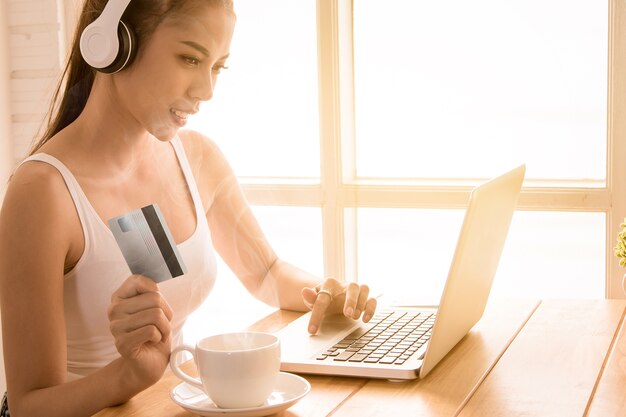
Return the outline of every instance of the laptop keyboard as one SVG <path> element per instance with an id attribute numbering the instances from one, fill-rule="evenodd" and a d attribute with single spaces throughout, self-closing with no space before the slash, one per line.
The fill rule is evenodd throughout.
<path id="1" fill-rule="evenodd" d="M 390 365 L 402 365 L 416 352 L 430 340 L 431 331 L 436 316 L 436 312 L 398 311 L 385 311 L 376 313 L 370 322 L 374 326 L 368 329 L 358 329 L 315 358 L 320 361 L 375 363 Z"/>

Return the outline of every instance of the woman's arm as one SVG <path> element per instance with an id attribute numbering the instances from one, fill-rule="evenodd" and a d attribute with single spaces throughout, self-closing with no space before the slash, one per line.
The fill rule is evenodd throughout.
<path id="1" fill-rule="evenodd" d="M 208 220 L 215 248 L 248 290 L 258 298 L 267 303 L 281 308 L 299 311 L 314 310 L 311 331 L 315 332 L 324 313 L 329 308 L 334 312 L 342 312 L 357 319 L 365 312 L 364 319 L 369 321 L 376 307 L 375 300 L 369 299 L 367 286 L 354 284 L 348 285 L 332 279 L 325 281 L 282 260 L 278 257 L 267 240 L 250 208 L 234 173 L 223 155 L 214 143 L 196 133 L 190 133 L 187 139 L 186 149 L 193 154 L 199 186 L 213 191 L 206 207 Z M 318 297 L 319 290 L 328 295 Z"/>
<path id="2" fill-rule="evenodd" d="M 64 267 L 69 254 L 82 253 L 83 237 L 76 211 L 63 180 L 55 169 L 41 163 L 27 163 L 17 171 L 8 188 L 0 214 L 0 296 L 5 367 L 11 415 L 15 417 L 30 416 L 89 416 L 107 406 L 122 403 L 155 381 L 145 380 L 137 371 L 137 359 L 122 357 L 102 369 L 82 379 L 67 383 L 67 366 L 63 287 Z"/>

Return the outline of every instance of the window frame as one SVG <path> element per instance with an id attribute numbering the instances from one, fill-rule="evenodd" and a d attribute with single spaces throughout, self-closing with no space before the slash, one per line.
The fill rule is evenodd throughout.
<path id="1" fill-rule="evenodd" d="M 322 208 L 324 271 L 326 276 L 350 280 L 358 277 L 357 260 L 358 255 L 356 209 L 361 207 L 378 208 L 465 208 L 472 185 L 448 185 L 452 183 L 465 184 L 467 179 L 449 180 L 431 180 L 427 186 L 409 178 L 390 181 L 357 179 L 355 159 L 354 99 L 352 18 L 353 0 L 317 0 L 318 55 L 320 124 L 320 183 L 281 184 L 276 181 L 261 183 L 242 183 L 244 191 L 251 204 L 268 205 L 314 206 Z M 606 183 L 601 186 L 593 182 L 525 181 L 518 203 L 518 210 L 594 212 L 603 212 L 606 216 L 606 261 L 605 294 L 606 298 L 626 298 L 621 283 L 623 271 L 613 253 L 616 235 L 626 212 L 626 193 L 618 193 L 626 188 L 626 164 L 620 163 L 619 155 L 626 155 L 626 41 L 626 3 L 615 0 L 607 0 L 609 4 L 608 26 L 607 123 L 607 162 Z"/>

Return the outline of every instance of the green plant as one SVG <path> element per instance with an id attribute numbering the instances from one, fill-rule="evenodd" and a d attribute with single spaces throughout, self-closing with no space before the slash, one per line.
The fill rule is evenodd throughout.
<path id="1" fill-rule="evenodd" d="M 626 267 L 626 217 L 623 223 L 620 224 L 620 231 L 617 236 L 617 244 L 614 248 L 614 253 L 619 259 L 619 263 L 621 267 Z"/>

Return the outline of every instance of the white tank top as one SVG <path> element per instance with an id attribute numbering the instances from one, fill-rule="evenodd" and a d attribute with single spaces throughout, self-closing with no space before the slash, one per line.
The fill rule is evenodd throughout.
<path id="1" fill-rule="evenodd" d="M 64 306 L 67 341 L 67 361 L 68 381 L 91 373 L 119 357 L 110 331 L 107 310 L 112 294 L 131 273 L 111 232 L 96 212 L 73 175 L 62 162 L 47 154 L 38 153 L 21 162 L 40 161 L 54 166 L 62 175 L 76 207 L 84 235 L 84 252 L 75 267 L 64 276 Z M 208 295 L 214 284 L 216 276 L 216 266 L 215 255 L 205 214 L 198 190 L 180 139 L 176 137 L 171 141 L 192 197 L 197 221 L 196 228 L 191 237 L 178 245 L 178 249 L 188 270 L 187 274 L 158 284 L 162 294 L 174 311 L 172 323 L 172 347 L 182 343 L 182 328 L 187 318 L 202 302 Z"/>

